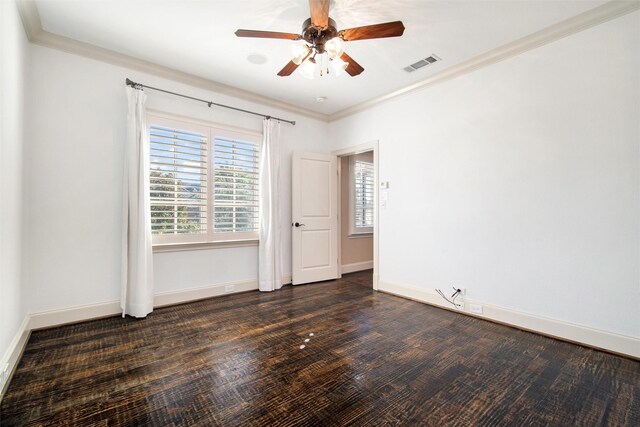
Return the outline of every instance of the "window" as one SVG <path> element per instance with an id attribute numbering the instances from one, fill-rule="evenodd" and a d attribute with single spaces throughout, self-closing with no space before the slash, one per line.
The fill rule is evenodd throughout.
<path id="1" fill-rule="evenodd" d="M 350 221 L 350 234 L 356 234 L 373 233 L 374 196 L 374 165 L 369 162 L 358 160 L 352 155 L 350 159 L 351 198 Z"/>
<path id="2" fill-rule="evenodd" d="M 154 244 L 189 243 L 258 239 L 258 192 L 259 134 L 233 130 L 151 114 L 148 118 L 150 142 L 150 181 L 151 225 Z"/>
<path id="3" fill-rule="evenodd" d="M 239 140 L 221 136 L 214 138 L 213 146 L 214 150 L 214 232 L 231 233 L 247 232 L 257 233 L 258 229 L 258 165 L 259 161 L 257 147 L 254 142 Z"/>

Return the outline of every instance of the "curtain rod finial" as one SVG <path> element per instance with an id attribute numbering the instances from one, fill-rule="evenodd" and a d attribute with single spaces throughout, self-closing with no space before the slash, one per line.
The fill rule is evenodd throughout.
<path id="1" fill-rule="evenodd" d="M 126 86 L 129 86 L 135 89 L 141 90 L 143 89 L 143 85 L 139 83 L 137 83 L 133 81 L 128 78 L 125 79 Z"/>

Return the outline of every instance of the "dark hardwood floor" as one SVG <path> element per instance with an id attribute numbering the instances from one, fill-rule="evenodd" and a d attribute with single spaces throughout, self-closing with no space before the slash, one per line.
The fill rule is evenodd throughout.
<path id="1" fill-rule="evenodd" d="M 347 274 L 342 280 L 288 288 L 272 293 L 251 292 L 159 309 L 143 320 L 110 318 L 34 332 L 1 406 L 1 426 L 93 425 L 104 426 L 220 425 L 225 426 L 319 425 L 596 426 L 640 426 L 640 362 L 532 334 L 371 290 L 371 272 Z"/>

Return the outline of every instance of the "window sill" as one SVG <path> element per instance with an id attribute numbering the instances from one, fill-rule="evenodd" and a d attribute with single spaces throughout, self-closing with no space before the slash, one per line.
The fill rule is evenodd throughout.
<path id="1" fill-rule="evenodd" d="M 255 239 L 250 240 L 237 240 L 223 241 L 207 242 L 185 243 L 155 244 L 153 246 L 153 253 L 177 252 L 182 251 L 204 250 L 213 249 L 244 247 L 258 247 L 259 241 Z"/>
<path id="2" fill-rule="evenodd" d="M 365 238 L 369 238 L 373 237 L 373 233 L 353 233 L 346 236 L 351 239 Z"/>

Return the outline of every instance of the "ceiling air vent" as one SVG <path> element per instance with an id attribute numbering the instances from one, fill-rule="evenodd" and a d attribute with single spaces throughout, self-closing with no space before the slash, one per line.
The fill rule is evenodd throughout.
<path id="1" fill-rule="evenodd" d="M 440 58 L 435 55 L 430 55 L 432 56 L 427 57 L 416 62 L 404 68 L 404 70 L 408 72 L 412 72 L 431 64 L 432 64 L 441 60 Z"/>

